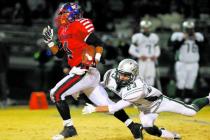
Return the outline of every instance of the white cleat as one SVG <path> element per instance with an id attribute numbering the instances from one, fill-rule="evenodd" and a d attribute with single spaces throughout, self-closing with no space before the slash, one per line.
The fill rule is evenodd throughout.
<path id="1" fill-rule="evenodd" d="M 59 134 L 54 136 L 53 135 L 52 140 L 64 140 L 64 136 Z"/>
<path id="2" fill-rule="evenodd" d="M 181 140 L 181 135 L 177 133 L 174 133 L 174 140 Z"/>

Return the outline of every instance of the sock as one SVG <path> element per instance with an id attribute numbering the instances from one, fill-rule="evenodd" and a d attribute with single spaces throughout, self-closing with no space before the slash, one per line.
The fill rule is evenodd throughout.
<path id="1" fill-rule="evenodd" d="M 194 106 L 197 111 L 198 111 L 204 107 L 205 106 L 209 104 L 209 99 L 205 97 L 203 98 L 199 98 L 195 100 L 192 102 L 192 106 Z"/>
<path id="2" fill-rule="evenodd" d="M 60 101 L 55 103 L 58 111 L 59 112 L 61 117 L 62 117 L 63 120 L 69 120 L 71 118 L 70 114 L 70 110 L 68 105 L 66 101 L 64 100 L 63 102 L 62 100 Z"/>
<path id="3" fill-rule="evenodd" d="M 64 126 L 72 126 L 73 125 L 73 121 L 70 119 L 66 120 L 64 120 L 63 123 Z"/>
<path id="4" fill-rule="evenodd" d="M 133 120 L 129 118 L 130 119 L 128 119 L 124 122 L 127 127 L 132 123 L 133 123 Z"/>
<path id="5" fill-rule="evenodd" d="M 148 134 L 160 137 L 162 135 L 162 131 L 155 125 L 151 127 L 143 127 L 144 129 Z"/>
<path id="6" fill-rule="evenodd" d="M 184 96 L 184 98 L 193 98 L 193 90 L 191 89 L 185 89 Z"/>
<path id="7" fill-rule="evenodd" d="M 176 96 L 182 99 L 183 99 L 183 91 L 185 90 L 177 88 L 176 89 Z"/>
<path id="8" fill-rule="evenodd" d="M 128 127 L 131 123 L 133 123 L 132 119 L 129 118 L 129 117 L 124 110 L 120 110 L 116 112 L 115 111 L 114 115 L 116 118 L 124 123 L 126 123 L 124 124 Z"/>

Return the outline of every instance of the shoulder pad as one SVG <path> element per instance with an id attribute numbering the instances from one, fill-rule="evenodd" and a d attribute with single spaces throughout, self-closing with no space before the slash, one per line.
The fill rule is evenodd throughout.
<path id="1" fill-rule="evenodd" d="M 184 33 L 180 32 L 177 32 L 173 33 L 171 37 L 171 41 L 182 41 L 184 38 Z"/>
<path id="2" fill-rule="evenodd" d="M 107 88 L 112 89 L 116 89 L 117 85 L 115 79 L 113 78 L 113 74 L 115 74 L 116 70 L 117 69 L 112 69 L 108 70 L 105 74 L 103 79 L 103 83 Z"/>
<path id="3" fill-rule="evenodd" d="M 94 26 L 91 20 L 87 18 L 82 18 L 78 20 L 77 20 L 81 25 L 84 29 L 85 31 L 86 29 L 86 32 L 90 33 L 94 31 Z"/>
<path id="4" fill-rule="evenodd" d="M 204 37 L 203 34 L 199 33 L 201 32 L 196 32 L 195 35 L 196 40 L 200 42 L 204 41 Z"/>
<path id="5" fill-rule="evenodd" d="M 125 90 L 120 91 L 122 92 L 121 95 L 122 93 L 122 98 L 123 100 L 131 102 L 136 101 L 141 97 L 143 91 L 143 87 L 141 91 L 140 88 L 138 91 L 134 90 L 129 91 L 125 92 L 127 91 Z M 123 93 L 124 92 L 126 93 Z"/>
<path id="6" fill-rule="evenodd" d="M 152 41 L 154 41 L 155 44 L 157 44 L 159 40 L 159 36 L 157 34 L 153 33 L 151 33 L 151 37 Z"/>
<path id="7" fill-rule="evenodd" d="M 130 87 L 126 86 L 128 87 L 125 87 L 121 90 L 122 98 L 127 101 L 135 101 L 142 97 L 143 95 L 144 97 L 144 89 L 142 81 L 140 79 L 136 79 L 135 82 L 135 84 L 130 84 Z"/>
<path id="8" fill-rule="evenodd" d="M 109 77 L 111 73 L 115 72 L 117 70 L 115 69 L 110 69 L 106 71 L 103 77 L 103 79 L 105 79 Z"/>

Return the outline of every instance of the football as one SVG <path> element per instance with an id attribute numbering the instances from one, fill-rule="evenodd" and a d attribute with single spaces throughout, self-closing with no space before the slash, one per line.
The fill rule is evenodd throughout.
<path id="1" fill-rule="evenodd" d="M 95 65 L 95 56 L 96 50 L 94 46 L 89 45 L 85 47 L 83 51 L 82 58 L 82 64 L 86 66 L 91 66 Z"/>

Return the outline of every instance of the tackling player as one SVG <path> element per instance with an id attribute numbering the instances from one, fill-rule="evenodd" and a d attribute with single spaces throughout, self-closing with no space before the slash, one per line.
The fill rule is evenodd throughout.
<path id="1" fill-rule="evenodd" d="M 148 20 L 142 20 L 140 23 L 141 33 L 137 33 L 132 36 L 131 44 L 129 50 L 129 52 L 130 54 L 138 59 L 139 69 L 139 75 L 143 76 L 142 77 L 149 85 L 154 86 L 154 83 L 156 75 L 156 70 L 155 65 L 159 56 L 160 56 L 160 48 L 158 44 L 159 40 L 159 38 L 157 34 L 156 33 L 152 33 L 151 30 L 152 22 Z"/>
<path id="2" fill-rule="evenodd" d="M 173 33 L 170 39 L 173 47 L 173 49 L 176 55 L 175 57 L 176 61 L 175 65 L 176 79 L 177 83 L 176 84 L 177 89 L 176 90 L 177 95 L 176 96 L 180 98 L 185 98 L 185 102 L 189 102 L 193 92 L 193 87 L 197 77 L 199 68 L 199 63 L 198 63 L 200 59 L 199 50 L 203 47 L 204 37 L 200 32 L 196 32 L 194 31 L 195 25 L 193 21 L 184 21 L 182 25 L 183 29 L 183 32 L 177 32 Z M 185 93 L 184 94 L 184 95 L 181 94 Z"/>
<path id="3" fill-rule="evenodd" d="M 108 105 L 113 103 L 108 97 L 107 93 L 103 88 L 99 86 L 100 79 L 100 75 L 99 71 L 95 67 L 95 65 L 100 62 L 103 50 L 101 41 L 95 36 L 94 31 L 94 26 L 90 19 L 84 18 L 82 17 L 82 13 L 80 7 L 77 3 L 65 3 L 60 9 L 57 14 L 56 20 L 56 24 L 58 28 L 57 37 L 58 35 L 58 42 L 55 42 L 53 38 L 53 30 L 49 26 L 43 29 L 43 34 L 45 43 L 47 43 L 53 54 L 59 57 L 65 56 L 68 60 L 68 64 L 71 68 L 70 73 L 57 83 L 54 88 L 52 88 L 50 92 L 50 96 L 53 102 L 55 102 L 58 111 L 63 120 L 64 129 L 62 130 L 60 134 L 56 135 L 51 139 L 55 140 L 60 140 L 77 135 L 77 132 L 74 126 L 71 118 L 70 111 L 69 107 L 65 99 L 65 97 L 70 95 L 74 95 L 81 91 L 86 94 L 93 103 L 97 105 Z M 114 116 L 126 124 L 136 139 L 141 138 L 141 125 L 132 121 L 125 112 L 123 109 L 119 111 L 114 113 Z"/>
<path id="4" fill-rule="evenodd" d="M 128 106 L 132 104 L 136 105 L 141 112 L 140 114 L 140 118 L 142 125 L 146 132 L 152 135 L 164 138 L 175 139 L 181 139 L 180 135 L 169 131 L 162 128 L 158 128 L 154 123 L 157 118 L 159 113 L 164 112 L 172 112 L 177 113 L 188 116 L 194 116 L 202 108 L 208 104 L 210 104 L 210 94 L 206 97 L 194 100 L 192 104 L 188 105 L 180 101 L 175 100 L 163 95 L 159 90 L 153 87 L 146 84 L 143 80 L 138 77 L 138 66 L 137 62 L 131 59 L 125 59 L 119 63 L 117 69 L 112 69 L 106 72 L 104 79 L 105 79 L 104 84 L 107 88 L 111 90 L 123 99 L 114 104 L 106 106 L 100 106 L 96 107 L 90 104 L 84 107 L 83 114 L 86 114 L 94 112 L 114 112 L 118 110 Z"/>

